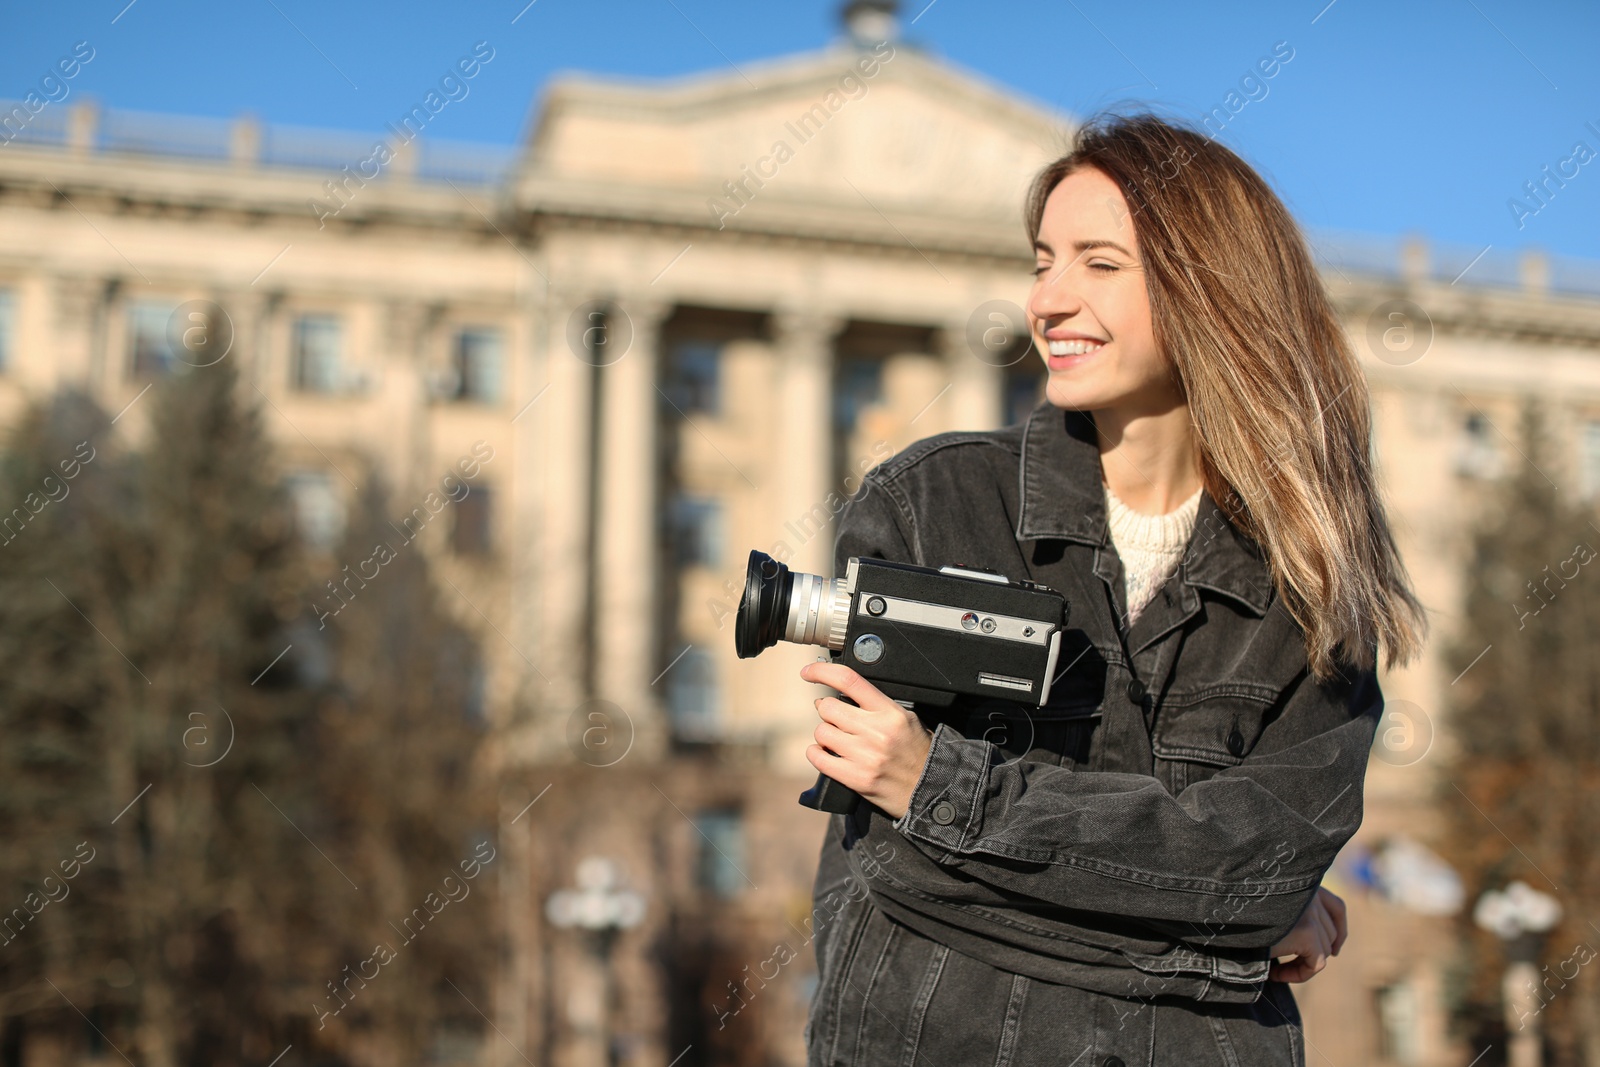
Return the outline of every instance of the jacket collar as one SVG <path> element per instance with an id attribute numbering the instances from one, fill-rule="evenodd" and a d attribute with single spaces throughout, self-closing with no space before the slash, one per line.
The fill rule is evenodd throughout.
<path id="1" fill-rule="evenodd" d="M 1092 413 L 1061 409 L 1044 400 L 1033 410 L 1024 427 L 1021 447 L 1020 480 L 1021 505 L 1015 534 L 1019 540 L 1066 539 L 1097 547 L 1108 546 L 1108 522 L 1102 485 L 1099 449 Z M 1208 492 L 1203 489 L 1194 529 L 1179 569 L 1183 583 L 1225 594 L 1264 614 L 1274 596 L 1271 575 L 1259 548 L 1232 525 Z"/>

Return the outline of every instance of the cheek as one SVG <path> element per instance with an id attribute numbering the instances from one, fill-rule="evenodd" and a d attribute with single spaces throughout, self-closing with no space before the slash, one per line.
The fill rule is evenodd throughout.
<path id="1" fill-rule="evenodd" d="M 1121 351 L 1120 358 L 1124 362 L 1136 365 L 1142 370 L 1152 369 L 1159 361 L 1147 302 L 1142 291 L 1137 294 L 1128 294 L 1126 299 L 1119 300 L 1114 309 L 1107 309 L 1112 321 L 1113 334 Z"/>

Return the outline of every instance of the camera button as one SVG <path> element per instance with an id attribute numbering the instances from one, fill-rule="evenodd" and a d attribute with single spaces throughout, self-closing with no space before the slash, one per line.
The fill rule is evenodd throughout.
<path id="1" fill-rule="evenodd" d="M 884 614 L 886 610 L 886 603 L 882 597 L 874 595 L 868 598 L 866 605 L 866 610 L 868 614 L 875 616 L 880 616 Z"/>
<path id="2" fill-rule="evenodd" d="M 930 816 L 936 824 L 947 826 L 954 822 L 956 817 L 956 808 L 950 801 L 943 800 L 936 803 L 931 810 Z"/>
<path id="3" fill-rule="evenodd" d="M 883 657 L 885 649 L 883 640 L 877 635 L 868 633 L 859 636 L 854 643 L 853 648 L 855 658 L 860 662 L 866 664 L 872 664 L 877 662 Z"/>
<path id="4" fill-rule="evenodd" d="M 991 633 L 995 632 L 997 625 L 994 619 L 990 618 L 984 618 L 981 622 L 981 628 L 984 633 Z"/>
<path id="5" fill-rule="evenodd" d="M 1129 681 L 1127 688 L 1127 694 L 1130 701 L 1135 704 L 1140 704 L 1146 696 L 1147 692 L 1145 684 L 1137 678 L 1134 678 Z"/>

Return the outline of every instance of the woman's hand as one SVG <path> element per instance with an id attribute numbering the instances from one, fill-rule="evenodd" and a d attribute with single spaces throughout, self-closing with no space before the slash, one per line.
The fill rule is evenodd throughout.
<path id="1" fill-rule="evenodd" d="M 809 763 L 897 820 L 905 813 L 931 747 L 932 736 L 917 716 L 890 698 L 848 666 L 836 663 L 812 662 L 800 669 L 801 679 L 833 687 L 860 706 L 852 706 L 836 697 L 822 697 L 813 702 L 823 722 L 815 730 L 816 743 L 805 752 Z"/>
<path id="2" fill-rule="evenodd" d="M 1346 938 L 1347 930 L 1346 908 L 1341 898 L 1320 886 L 1310 905 L 1295 926 L 1282 941 L 1272 947 L 1269 980 L 1296 983 L 1307 981 L 1325 967 L 1330 957 L 1338 954 Z M 1286 963 L 1278 963 L 1279 957 L 1294 956 Z"/>

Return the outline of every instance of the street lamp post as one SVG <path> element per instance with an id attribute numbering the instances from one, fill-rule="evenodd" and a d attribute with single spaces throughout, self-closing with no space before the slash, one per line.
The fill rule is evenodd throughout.
<path id="1" fill-rule="evenodd" d="M 577 889 L 556 890 L 547 900 L 546 913 L 553 925 L 566 929 L 577 929 L 583 933 L 596 959 L 600 978 L 599 1013 L 599 1038 L 601 1049 L 598 1060 L 601 1067 L 615 1067 L 616 1059 L 611 1030 L 613 990 L 610 960 L 611 950 L 619 933 L 636 925 L 643 917 L 646 902 L 641 894 L 622 888 L 618 865 L 607 857 L 591 856 L 581 860 L 576 869 Z"/>
<path id="2" fill-rule="evenodd" d="M 1502 891 L 1494 890 L 1482 894 L 1474 910 L 1474 920 L 1477 925 L 1496 934 L 1505 942 L 1508 961 L 1502 984 L 1505 1018 L 1508 1035 L 1508 1067 L 1538 1067 L 1542 1062 L 1542 1037 L 1538 1016 L 1544 1005 L 1539 995 L 1539 959 L 1546 934 L 1559 922 L 1563 911 L 1557 898 L 1534 890 L 1521 881 L 1514 881 Z"/>

